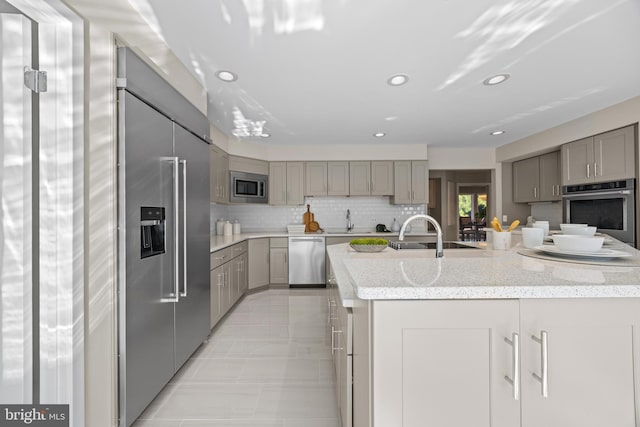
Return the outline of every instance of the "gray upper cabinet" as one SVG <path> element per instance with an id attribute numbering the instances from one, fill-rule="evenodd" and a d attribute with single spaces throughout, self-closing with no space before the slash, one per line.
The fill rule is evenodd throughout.
<path id="1" fill-rule="evenodd" d="M 561 166 L 560 159 L 560 151 L 554 152 L 539 156 L 539 185 L 540 201 L 556 201 L 561 200 L 561 175 L 560 170 Z"/>
<path id="2" fill-rule="evenodd" d="M 287 162 L 286 167 L 286 174 L 287 180 L 286 189 L 287 205 L 300 205 L 304 204 L 304 162 Z"/>
<path id="3" fill-rule="evenodd" d="M 305 196 L 327 196 L 328 192 L 327 188 L 328 170 L 327 162 L 305 162 Z"/>
<path id="4" fill-rule="evenodd" d="M 349 162 L 350 178 L 349 186 L 350 194 L 351 196 L 362 195 L 366 196 L 371 194 L 371 162 L 367 161 L 358 161 L 354 162 Z"/>
<path id="5" fill-rule="evenodd" d="M 429 197 L 429 178 L 428 161 L 394 161 L 394 195 L 392 202 L 396 204 L 427 204 Z"/>
<path id="6" fill-rule="evenodd" d="M 618 129 L 569 143 L 562 146 L 562 185 L 568 185 L 590 183 L 631 178 L 635 177 L 635 129 L 633 125 L 624 128 Z"/>
<path id="7" fill-rule="evenodd" d="M 407 204 L 411 203 L 411 161 L 394 161 L 394 193 L 393 202 L 397 204 Z"/>
<path id="8" fill-rule="evenodd" d="M 286 193 L 287 189 L 286 162 L 271 162 L 269 165 L 269 204 L 274 205 L 286 205 L 287 203 Z"/>
<path id="9" fill-rule="evenodd" d="M 537 157 L 521 160 L 513 163 L 513 201 L 518 203 L 539 201 L 539 194 L 538 190 L 539 184 L 539 158 Z"/>
<path id="10" fill-rule="evenodd" d="M 394 184 L 393 161 L 371 161 L 371 196 L 392 196 L 394 193 Z"/>
<path id="11" fill-rule="evenodd" d="M 215 203 L 221 203 L 225 204 L 229 202 L 229 155 L 221 149 L 212 144 L 210 147 L 210 165 L 211 169 L 210 174 L 210 202 Z"/>
<path id="12" fill-rule="evenodd" d="M 429 177 L 428 161 L 411 161 L 412 173 L 412 180 L 411 184 L 412 190 L 412 203 L 417 204 L 427 204 L 429 199 L 429 187 L 428 183 Z"/>
<path id="13" fill-rule="evenodd" d="M 349 179 L 350 173 L 349 166 L 349 162 L 344 162 L 327 162 L 327 178 L 328 182 L 327 189 L 327 195 L 332 196 L 349 196 Z"/>
<path id="14" fill-rule="evenodd" d="M 271 162 L 269 165 L 269 204 L 274 205 L 300 205 L 304 203 L 303 187 L 304 177 L 304 162 Z"/>
<path id="15" fill-rule="evenodd" d="M 561 199 L 560 186 L 560 171 L 559 152 L 553 152 L 542 155 L 514 162 L 512 166 L 513 170 L 513 201 L 516 203 L 526 203 L 546 201 L 555 201 Z"/>

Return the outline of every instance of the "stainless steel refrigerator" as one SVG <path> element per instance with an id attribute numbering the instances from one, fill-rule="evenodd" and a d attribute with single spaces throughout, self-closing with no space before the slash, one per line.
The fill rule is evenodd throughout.
<path id="1" fill-rule="evenodd" d="M 208 120 L 129 49 L 122 48 L 118 50 L 119 217 L 119 414 L 121 427 L 129 427 L 208 335 L 210 311 L 209 264 L 209 146 L 206 141 L 209 131 Z"/>

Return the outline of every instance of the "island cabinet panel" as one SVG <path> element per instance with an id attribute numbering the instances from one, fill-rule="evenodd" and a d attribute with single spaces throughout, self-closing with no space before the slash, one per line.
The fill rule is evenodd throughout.
<path id="1" fill-rule="evenodd" d="M 638 384 L 638 372 L 640 368 L 640 313 L 637 300 L 611 299 L 595 300 L 521 300 L 522 372 L 522 427 L 576 427 L 635 426 L 640 416 L 634 384 Z M 532 375 L 544 376 L 541 371 L 543 352 L 540 341 L 544 330 L 546 342 L 548 393 L 544 397 L 541 382 Z"/>
<path id="2" fill-rule="evenodd" d="M 520 402 L 514 399 L 512 386 L 504 377 L 513 375 L 514 368 L 512 360 L 513 348 L 505 339 L 518 331 L 518 301 L 493 300 L 489 301 L 373 301 L 372 341 L 373 381 L 372 399 L 373 426 L 451 426 L 512 427 L 520 424 Z"/>

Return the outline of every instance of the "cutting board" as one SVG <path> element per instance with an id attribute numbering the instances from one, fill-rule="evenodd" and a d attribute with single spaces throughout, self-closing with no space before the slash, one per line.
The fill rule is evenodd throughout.
<path id="1" fill-rule="evenodd" d="M 309 232 L 309 226 L 310 224 L 313 220 L 313 215 L 310 211 L 310 206 L 311 205 L 307 204 L 307 210 L 303 215 L 303 222 L 305 225 L 305 232 Z"/>

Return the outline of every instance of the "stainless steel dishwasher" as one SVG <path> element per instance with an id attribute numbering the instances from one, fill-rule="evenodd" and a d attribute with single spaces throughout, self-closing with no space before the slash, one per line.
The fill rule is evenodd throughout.
<path id="1" fill-rule="evenodd" d="M 325 287 L 325 236 L 290 236 L 288 239 L 289 263 L 289 283 L 290 287 Z"/>

